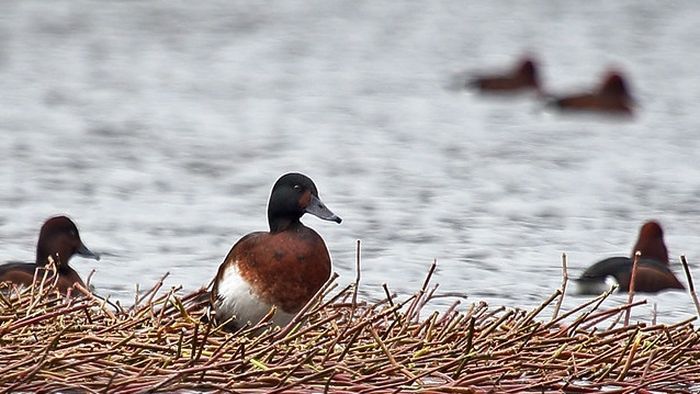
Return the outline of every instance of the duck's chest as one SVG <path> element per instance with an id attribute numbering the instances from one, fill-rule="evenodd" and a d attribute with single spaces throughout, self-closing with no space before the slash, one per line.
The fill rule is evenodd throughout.
<path id="1" fill-rule="evenodd" d="M 327 248 L 321 237 L 309 228 L 296 231 L 287 231 L 279 233 L 262 233 L 246 241 L 231 257 L 237 275 L 250 286 L 252 295 L 266 303 L 277 305 L 284 311 L 291 312 L 298 310 L 320 289 L 330 276 L 331 262 Z"/>
<path id="2" fill-rule="evenodd" d="M 312 270 L 318 266 L 330 264 L 329 254 L 325 244 L 321 237 L 311 229 L 304 228 L 298 230 L 275 233 L 264 233 L 254 238 L 246 245 L 242 245 L 240 252 L 235 254 L 240 269 L 278 270 Z"/>

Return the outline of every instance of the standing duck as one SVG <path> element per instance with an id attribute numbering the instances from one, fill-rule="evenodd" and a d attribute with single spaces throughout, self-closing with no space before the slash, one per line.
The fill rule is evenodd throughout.
<path id="1" fill-rule="evenodd" d="M 22 286 L 31 286 L 36 268 L 47 266 L 50 256 L 56 264 L 58 278 L 57 287 L 60 292 L 66 294 L 73 284 L 77 283 L 84 287 L 84 283 L 76 271 L 71 268 L 68 263 L 72 256 L 77 254 L 87 258 L 99 260 L 99 256 L 88 249 L 82 242 L 76 225 L 67 216 L 59 216 L 48 219 L 42 226 L 37 244 L 36 263 L 8 263 L 0 266 L 0 282 L 6 281 Z"/>
<path id="2" fill-rule="evenodd" d="M 328 209 L 319 198 L 317 188 L 311 179 L 299 173 L 288 173 L 279 178 L 273 187 L 269 200 L 267 213 L 270 232 L 254 232 L 244 236 L 234 245 L 219 268 L 212 287 L 211 300 L 217 321 L 223 323 L 234 317 L 226 326 L 236 328 L 248 323 L 255 324 L 275 306 L 277 310 L 272 320 L 275 325 L 284 326 L 316 293 L 331 276 L 331 260 L 327 247 L 318 233 L 300 222 L 300 218 L 307 212 L 322 219 L 340 223 L 341 219 Z"/>
<path id="3" fill-rule="evenodd" d="M 670 269 L 667 249 L 663 239 L 663 232 L 661 226 L 656 221 L 649 221 L 642 226 L 638 239 L 632 251 L 632 257 L 611 257 L 598 262 L 587 268 L 577 280 L 579 287 L 579 292 L 583 294 L 598 294 L 604 290 L 606 277 L 612 277 L 618 282 L 620 292 L 627 292 L 630 286 L 632 266 L 635 253 L 639 250 L 641 254 L 638 264 L 635 283 L 635 292 L 655 293 L 667 289 L 685 289 Z"/>

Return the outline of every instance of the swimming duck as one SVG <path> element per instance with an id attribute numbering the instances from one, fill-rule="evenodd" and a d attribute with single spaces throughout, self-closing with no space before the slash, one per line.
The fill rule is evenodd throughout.
<path id="1" fill-rule="evenodd" d="M 306 212 L 325 220 L 341 223 L 341 219 L 328 209 L 319 198 L 317 188 L 311 179 L 299 173 L 288 173 L 279 178 L 272 188 L 267 211 L 270 232 L 254 232 L 246 235 L 236 242 L 220 266 L 213 282 L 211 300 L 217 322 L 223 323 L 235 316 L 234 320 L 227 324 L 228 328 L 236 328 L 248 323 L 255 324 L 270 311 L 272 306 L 276 306 L 277 310 L 272 320 L 275 325 L 284 326 L 316 293 L 331 276 L 331 259 L 324 241 L 317 232 L 301 223 L 300 219 Z"/>
<path id="2" fill-rule="evenodd" d="M 663 239 L 663 232 L 661 226 L 656 221 L 649 221 L 642 226 L 638 239 L 632 251 L 632 257 L 611 257 L 598 262 L 587 268 L 577 280 L 579 287 L 579 292 L 583 294 L 598 294 L 604 290 L 606 278 L 611 277 L 617 281 L 620 292 L 628 292 L 630 285 L 633 260 L 636 251 L 640 251 L 641 255 L 639 260 L 635 283 L 635 291 L 653 293 L 668 289 L 685 289 L 670 269 L 667 249 Z"/>
<path id="3" fill-rule="evenodd" d="M 582 111 L 629 115 L 633 113 L 634 100 L 629 92 L 628 85 L 626 81 L 619 72 L 611 71 L 605 77 L 599 88 L 593 92 L 577 94 L 555 98 L 550 101 L 550 104 L 562 110 L 571 111 Z"/>
<path id="4" fill-rule="evenodd" d="M 84 283 L 76 271 L 71 268 L 68 264 L 72 256 L 76 254 L 88 258 L 99 260 L 99 256 L 88 249 L 82 242 L 76 225 L 66 216 L 59 216 L 48 219 L 42 226 L 37 244 L 36 263 L 8 263 L 0 266 L 0 282 L 8 281 L 18 285 L 31 286 L 36 268 L 46 266 L 50 257 L 55 261 L 58 276 L 57 285 L 58 290 L 65 294 L 76 282 L 85 287 Z"/>
<path id="5" fill-rule="evenodd" d="M 467 81 L 466 87 L 475 88 L 483 92 L 505 93 L 517 92 L 530 89 L 540 92 L 540 86 L 538 73 L 535 61 L 529 58 L 525 58 L 512 70 L 504 74 L 487 75 L 477 76 Z"/>

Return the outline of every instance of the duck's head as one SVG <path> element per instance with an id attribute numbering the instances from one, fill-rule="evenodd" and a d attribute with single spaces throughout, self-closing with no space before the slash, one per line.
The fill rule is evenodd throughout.
<path id="1" fill-rule="evenodd" d="M 659 223 L 655 221 L 648 221 L 641 227 L 638 239 L 633 249 L 631 258 L 634 259 L 635 251 L 640 251 L 642 258 L 648 258 L 653 259 L 665 264 L 669 264 L 668 252 L 663 237 L 663 231 Z"/>
<path id="2" fill-rule="evenodd" d="M 342 219 L 336 215 L 323 204 L 318 195 L 318 191 L 312 180 L 303 174 L 295 173 L 288 173 L 279 178 L 273 187 L 269 201 L 268 208 L 268 219 L 271 232 L 281 231 L 293 224 L 299 222 L 299 219 L 306 213 L 312 214 L 324 220 L 334 221 L 341 224 Z"/>
<path id="3" fill-rule="evenodd" d="M 36 264 L 42 266 L 48 262 L 48 257 L 51 256 L 57 266 L 67 265 L 71 257 L 76 254 L 80 255 L 84 257 L 99 260 L 99 256 L 88 249 L 82 242 L 76 225 L 68 218 L 64 216 L 57 216 L 49 219 L 44 223 L 41 229 L 37 246 Z"/>
<path id="4" fill-rule="evenodd" d="M 627 83 L 620 73 L 615 71 L 610 71 L 606 76 L 600 88 L 600 94 L 610 96 L 614 96 L 623 97 L 631 99 Z"/>
<path id="5" fill-rule="evenodd" d="M 529 81 L 536 82 L 538 81 L 537 69 L 534 61 L 530 58 L 524 58 L 521 62 L 518 68 L 518 75 L 523 78 Z"/>

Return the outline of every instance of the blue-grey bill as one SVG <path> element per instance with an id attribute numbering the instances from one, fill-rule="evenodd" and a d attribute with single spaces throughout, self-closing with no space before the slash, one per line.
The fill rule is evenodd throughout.
<path id="1" fill-rule="evenodd" d="M 99 261 L 100 260 L 100 256 L 90 250 L 81 242 L 76 251 L 80 256 L 87 258 L 91 258 Z"/>
<path id="2" fill-rule="evenodd" d="M 342 219 L 336 215 L 323 204 L 319 198 L 313 195 L 312 195 L 309 203 L 306 208 L 306 212 L 316 216 L 324 220 L 333 221 L 337 223 L 341 223 Z"/>

